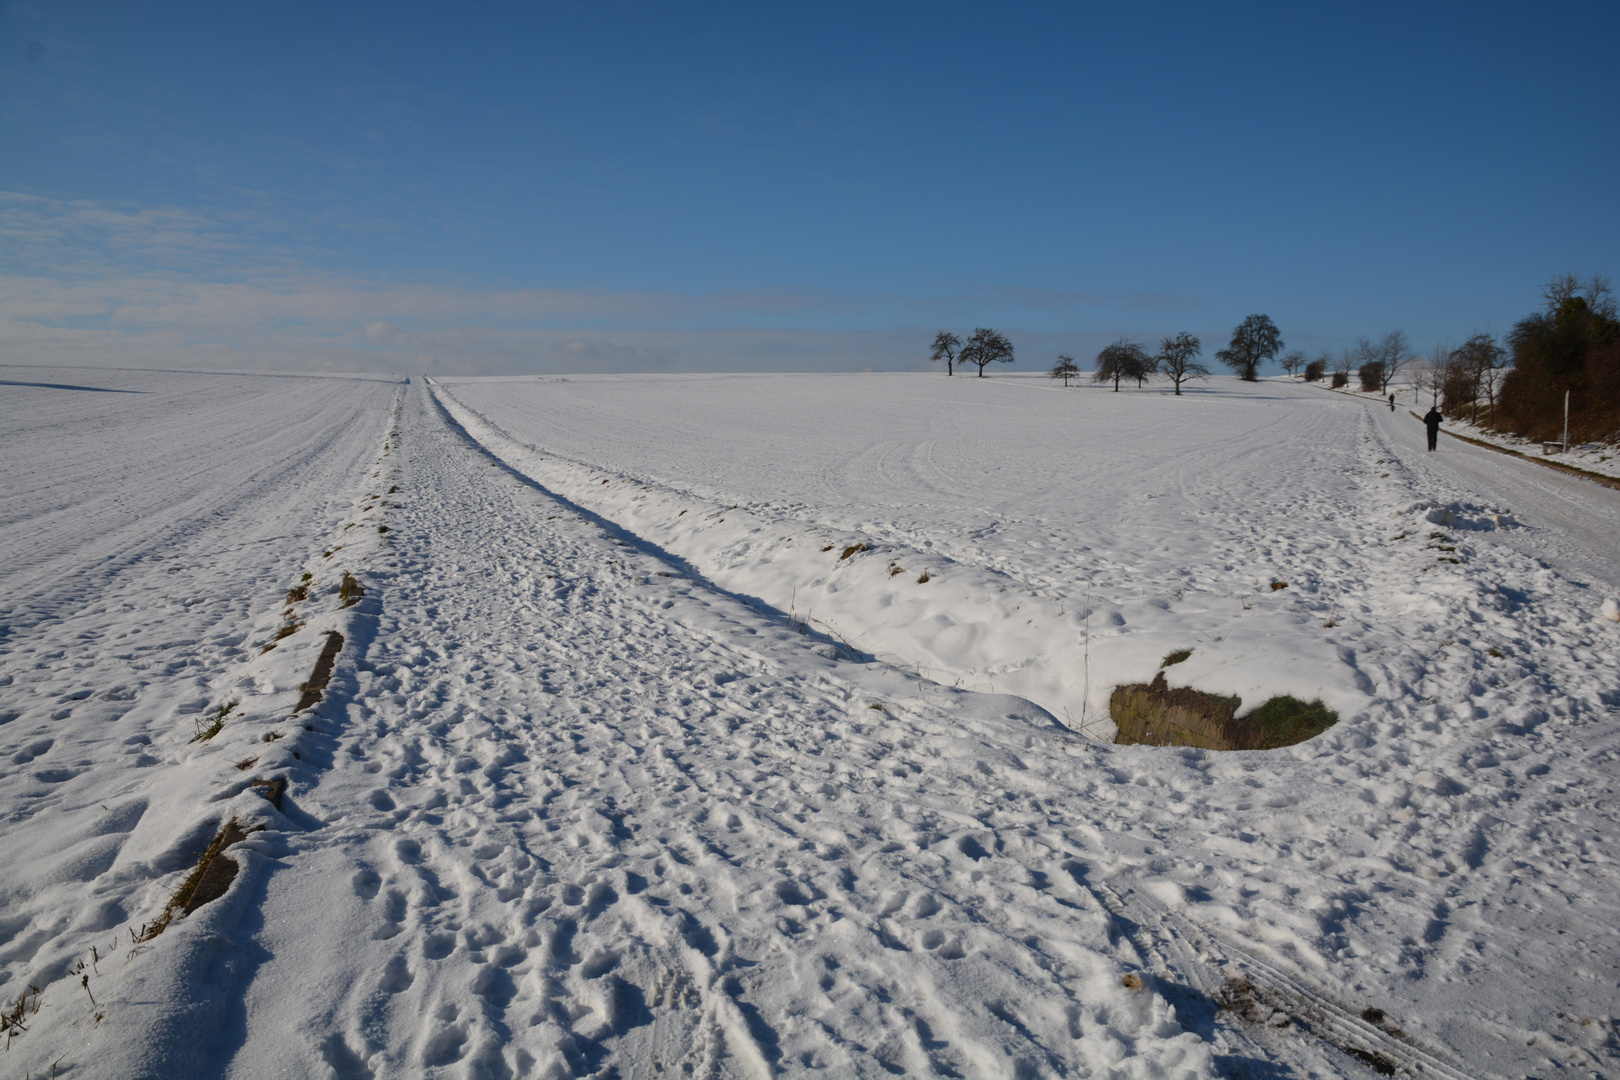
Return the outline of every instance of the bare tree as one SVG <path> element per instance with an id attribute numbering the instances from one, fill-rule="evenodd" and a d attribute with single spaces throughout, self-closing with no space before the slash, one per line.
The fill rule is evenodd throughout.
<path id="1" fill-rule="evenodd" d="M 1505 349 L 1496 345 L 1494 338 L 1487 334 L 1475 336 L 1484 339 L 1489 347 L 1480 349 L 1482 354 L 1479 364 L 1479 383 L 1486 393 L 1488 404 L 1488 423 L 1494 427 L 1494 414 L 1497 397 L 1503 381 L 1512 365 L 1508 354 Z"/>
<path id="2" fill-rule="evenodd" d="M 1431 395 L 1431 405 L 1438 406 L 1446 379 L 1446 372 L 1450 362 L 1451 349 L 1442 342 L 1432 348 L 1428 357 L 1422 361 L 1413 374 L 1412 383 L 1415 395 L 1419 400 L 1425 391 Z"/>
<path id="3" fill-rule="evenodd" d="M 1332 388 L 1337 389 L 1348 385 L 1351 372 L 1355 366 L 1356 358 L 1350 348 L 1344 348 L 1341 352 L 1332 369 L 1331 382 Z"/>
<path id="4" fill-rule="evenodd" d="M 1133 378 L 1141 382 L 1149 371 L 1152 360 L 1140 344 L 1123 337 L 1117 341 L 1105 347 L 1097 355 L 1097 367 L 1093 374 L 1093 381 L 1099 383 L 1113 382 L 1115 392 L 1119 391 L 1119 384 L 1122 379 Z"/>
<path id="5" fill-rule="evenodd" d="M 1196 360 L 1202 351 L 1200 339 L 1186 332 L 1181 332 L 1172 337 L 1162 339 L 1160 350 L 1156 358 L 1157 368 L 1173 381 L 1175 395 L 1180 396 L 1182 384 L 1190 379 L 1207 377 L 1210 371 Z"/>
<path id="6" fill-rule="evenodd" d="M 1302 351 L 1294 350 L 1283 356 L 1281 360 L 1281 364 L 1290 377 L 1296 376 L 1306 365 L 1306 356 Z"/>
<path id="7" fill-rule="evenodd" d="M 1605 274 L 1590 273 L 1584 281 L 1574 272 L 1565 272 L 1556 275 L 1543 287 L 1542 294 L 1547 303 L 1547 311 L 1554 313 L 1568 301 L 1578 298 L 1583 300 L 1587 310 L 1611 320 L 1620 317 L 1620 304 L 1617 304 L 1611 281 Z"/>
<path id="8" fill-rule="evenodd" d="M 1360 380 L 1362 390 L 1368 392 L 1379 389 L 1381 375 L 1381 354 L 1376 344 L 1367 337 L 1359 337 L 1353 347 L 1353 363 Z"/>
<path id="9" fill-rule="evenodd" d="M 1507 367 L 1507 353 L 1489 333 L 1477 333 L 1448 354 L 1450 361 L 1460 369 L 1454 379 L 1465 373 L 1472 392 L 1471 396 L 1474 401 L 1474 417 L 1477 422 L 1477 398 L 1482 393 L 1487 397 L 1490 421 L 1494 423 L 1494 412 L 1496 392 Z"/>
<path id="10" fill-rule="evenodd" d="M 958 362 L 976 364 L 980 378 L 984 377 L 984 368 L 991 363 L 1014 363 L 1014 347 L 1004 335 L 989 328 L 977 328 L 961 348 L 957 356 Z"/>
<path id="11" fill-rule="evenodd" d="M 1588 276 L 1585 296 L 1589 309 L 1596 314 L 1606 319 L 1615 320 L 1620 317 L 1620 306 L 1617 302 L 1610 279 L 1605 275 L 1594 273 Z"/>
<path id="12" fill-rule="evenodd" d="M 1565 302 L 1581 293 L 1582 286 L 1578 276 L 1572 272 L 1564 272 L 1554 276 L 1541 290 L 1549 311 L 1555 311 Z"/>
<path id="13" fill-rule="evenodd" d="M 1146 354 L 1144 348 L 1144 359 L 1132 373 L 1138 384 L 1138 389 L 1143 388 L 1146 380 L 1159 373 L 1159 357 L 1154 354 Z"/>
<path id="14" fill-rule="evenodd" d="M 1381 390 L 1383 371 L 1383 363 L 1381 351 L 1377 345 L 1366 337 L 1360 337 L 1354 348 L 1355 360 L 1359 365 L 1357 372 L 1360 382 L 1360 389 L 1364 392 Z"/>
<path id="15" fill-rule="evenodd" d="M 1255 314 L 1247 317 L 1234 331 L 1228 348 L 1216 351 L 1215 357 L 1234 371 L 1245 381 L 1258 382 L 1258 367 L 1260 363 L 1275 356 L 1284 347 L 1278 329 L 1267 315 Z"/>
<path id="16" fill-rule="evenodd" d="M 1388 332 L 1381 337 L 1377 345 L 1378 359 L 1382 363 L 1379 391 L 1385 393 L 1398 372 L 1410 364 L 1414 357 L 1412 346 L 1402 330 L 1396 329 Z"/>
<path id="17" fill-rule="evenodd" d="M 942 359 L 947 363 L 947 375 L 951 376 L 953 363 L 958 349 L 962 344 L 960 337 L 950 331 L 942 330 L 937 333 L 932 346 L 931 355 L 931 360 L 936 363 Z"/>
<path id="18" fill-rule="evenodd" d="M 1066 355 L 1060 355 L 1057 363 L 1051 370 L 1049 374 L 1053 379 L 1062 378 L 1065 389 L 1069 383 L 1069 379 L 1078 376 L 1079 370 L 1073 358 Z"/>

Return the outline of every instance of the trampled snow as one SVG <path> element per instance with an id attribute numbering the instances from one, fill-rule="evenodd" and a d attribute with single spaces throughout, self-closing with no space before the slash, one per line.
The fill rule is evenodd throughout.
<path id="1" fill-rule="evenodd" d="M 1602 555 L 1620 493 L 1562 495 L 1527 466 L 1499 483 L 1455 447 L 1427 455 L 1411 418 L 1300 384 L 1215 381 L 1184 396 L 926 375 L 383 380 L 10 369 L 2 373 L 4 635 L 0 649 L 0 997 L 25 1008 L 3 1060 L 10 1075 L 169 1076 L 851 1075 L 1100 1076 L 1610 1075 L 1616 1071 L 1615 771 L 1620 577 Z M 1234 754 L 1112 745 L 1107 697 L 1182 648 L 1170 682 L 1243 697 L 1244 710 L 1279 692 L 1326 700 L 1342 718 L 1326 735 L 1285 750 Z M 229 891 L 138 944 L 222 821 L 248 826 Z M 323 701 L 294 711 L 329 631 L 345 642 Z M 253 782 L 288 780 L 279 811 Z M 336 590 L 346 573 L 366 589 L 351 607 Z M 228 705 L 218 735 L 195 738 Z"/>

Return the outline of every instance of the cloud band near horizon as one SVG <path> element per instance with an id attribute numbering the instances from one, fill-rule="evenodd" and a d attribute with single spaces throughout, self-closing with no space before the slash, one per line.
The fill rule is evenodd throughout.
<path id="1" fill-rule="evenodd" d="M 1010 286 L 965 288 L 938 295 L 850 294 L 765 288 L 693 294 L 579 288 L 501 287 L 388 279 L 324 268 L 318 255 L 284 239 L 293 231 L 263 220 L 211 216 L 193 209 L 118 206 L 0 192 L 0 233 L 10 254 L 0 264 L 0 357 L 17 364 L 333 371 L 437 371 L 452 375 L 545 372 L 896 370 L 926 369 L 929 338 L 940 326 L 994 325 L 1008 332 L 1020 349 L 1020 367 L 1048 366 L 1059 351 L 1086 354 L 1124 333 L 1149 338 L 1171 323 L 1210 313 L 1208 300 L 1169 293 L 1079 293 Z"/>

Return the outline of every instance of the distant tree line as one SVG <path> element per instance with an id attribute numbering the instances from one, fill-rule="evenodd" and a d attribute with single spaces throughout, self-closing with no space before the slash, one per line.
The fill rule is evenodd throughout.
<path id="1" fill-rule="evenodd" d="M 1551 441 L 1563 432 L 1565 393 L 1570 397 L 1570 436 L 1579 442 L 1620 438 L 1620 310 L 1609 280 L 1597 274 L 1583 278 L 1567 273 L 1555 277 L 1543 290 L 1544 308 L 1515 324 L 1503 343 L 1481 331 L 1454 348 L 1438 345 L 1428 357 L 1420 359 L 1403 330 L 1393 329 L 1376 338 L 1360 337 L 1353 347 L 1309 357 L 1299 350 L 1280 355 L 1282 369 L 1311 383 L 1329 379 L 1332 388 L 1348 388 L 1353 374 L 1363 392 L 1385 395 L 1403 371 L 1419 397 L 1425 394 L 1448 416 L 1468 419 L 1531 439 Z M 1199 361 L 1202 345 L 1196 336 L 1183 332 L 1162 339 L 1156 353 L 1126 336 L 1102 348 L 1096 357 L 1091 381 L 1118 389 L 1123 382 L 1133 381 L 1140 387 L 1154 377 L 1168 378 L 1179 396 L 1185 383 L 1211 374 Z M 1214 357 L 1245 381 L 1258 381 L 1260 365 L 1278 358 L 1284 347 L 1278 328 L 1266 314 L 1245 317 Z M 977 327 L 965 342 L 951 331 L 938 331 L 930 354 L 953 374 L 956 366 L 973 364 L 982 378 L 988 364 L 1014 362 L 1013 344 L 998 331 Z M 1073 356 L 1061 355 L 1049 374 L 1066 385 L 1081 374 Z"/>
<path id="2" fill-rule="evenodd" d="M 1103 348 L 1097 355 L 1092 377 L 1095 383 L 1112 383 L 1116 393 L 1122 380 L 1134 380 L 1140 389 L 1149 379 L 1161 375 L 1170 380 L 1177 397 L 1187 382 L 1209 376 L 1209 369 L 1199 362 L 1202 346 L 1199 338 L 1184 331 L 1162 339 L 1158 352 L 1150 354 L 1143 345 L 1125 337 Z M 937 331 L 929 354 L 932 362 L 945 362 L 947 375 L 953 375 L 956 366 L 975 364 L 981 377 L 989 363 L 1012 363 L 1015 349 L 1005 335 L 987 328 L 976 328 L 966 341 L 950 330 Z M 1259 364 L 1276 356 L 1283 344 L 1277 328 L 1268 315 L 1250 315 L 1234 331 L 1229 345 L 1214 355 L 1246 381 L 1258 381 Z M 1061 355 L 1049 374 L 1066 385 L 1081 372 L 1072 356 Z M 1284 361 L 1291 364 L 1295 353 Z"/>
<path id="3" fill-rule="evenodd" d="M 1283 368 L 1291 375 L 1302 373 L 1306 382 L 1316 382 L 1328 378 L 1333 388 L 1341 388 L 1349 385 L 1353 373 L 1358 379 L 1360 388 L 1363 392 L 1386 394 L 1399 373 L 1414 363 L 1415 355 L 1404 331 L 1397 329 L 1388 332 L 1377 339 L 1360 337 L 1353 348 L 1345 348 L 1336 356 L 1330 351 L 1324 350 L 1313 359 L 1307 359 L 1303 352 L 1294 352 L 1282 358 Z"/>

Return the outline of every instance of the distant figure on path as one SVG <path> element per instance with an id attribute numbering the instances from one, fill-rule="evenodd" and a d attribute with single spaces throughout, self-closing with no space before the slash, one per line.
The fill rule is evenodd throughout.
<path id="1" fill-rule="evenodd" d="M 1436 451 L 1438 433 L 1443 418 L 1441 413 L 1435 407 L 1432 407 L 1422 419 L 1427 428 L 1428 444 L 1428 451 Z"/>
<path id="2" fill-rule="evenodd" d="M 1389 406 L 1392 413 L 1396 408 L 1396 395 L 1392 393 L 1389 396 Z"/>

